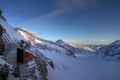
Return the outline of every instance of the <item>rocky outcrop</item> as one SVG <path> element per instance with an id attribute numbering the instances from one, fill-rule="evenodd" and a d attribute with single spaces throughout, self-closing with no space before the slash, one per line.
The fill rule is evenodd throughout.
<path id="1" fill-rule="evenodd" d="M 5 50 L 5 44 L 2 38 L 0 36 L 0 55 L 4 55 L 3 54 Z"/>
<path id="2" fill-rule="evenodd" d="M 2 79 L 3 80 L 7 80 L 9 73 L 9 66 L 6 64 L 2 65 L 0 65 L 0 80 Z"/>
<path id="3" fill-rule="evenodd" d="M 48 58 L 44 55 L 38 50 L 36 49 L 35 53 L 36 57 L 35 61 L 38 67 L 38 71 L 39 70 L 41 74 L 42 80 L 48 80 L 47 75 L 48 77 L 48 73 L 47 66 L 50 65 L 54 70 L 54 64 L 51 59 Z"/>

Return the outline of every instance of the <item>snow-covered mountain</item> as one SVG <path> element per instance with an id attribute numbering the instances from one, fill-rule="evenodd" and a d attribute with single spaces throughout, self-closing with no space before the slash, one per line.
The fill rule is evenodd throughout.
<path id="1" fill-rule="evenodd" d="M 109 45 L 105 46 L 100 48 L 97 52 L 98 55 L 107 56 L 116 57 L 114 58 L 120 59 L 120 40 L 117 40 L 115 41 Z"/>
<path id="2" fill-rule="evenodd" d="M 70 56 L 76 57 L 75 56 L 75 54 L 86 53 L 94 52 L 95 51 L 90 48 L 86 46 L 77 47 L 64 42 L 63 40 L 58 40 L 55 42 L 50 41 L 40 38 L 39 38 L 35 36 L 27 30 L 25 29 L 20 28 L 16 28 L 17 31 L 27 39 L 31 41 L 31 43 L 32 43 L 41 49 L 46 49 L 47 50 L 61 52 Z"/>
<path id="3" fill-rule="evenodd" d="M 71 50 L 73 53 L 78 54 L 83 53 L 87 53 L 94 52 L 94 50 L 86 46 L 79 45 L 79 46 L 74 45 L 67 43 L 62 40 L 58 40 L 57 39 L 56 44 L 67 49 Z"/>
<path id="4" fill-rule="evenodd" d="M 7 23 L 5 19 L 0 17 L 0 24 L 4 29 L 5 30 L 0 38 L 0 48 L 1 50 L 3 46 L 4 48 L 4 49 L 0 51 L 4 53 L 2 54 L 7 54 L 7 56 L 3 55 L 1 56 L 0 57 L 0 80 L 2 76 L 1 75 L 2 73 L 6 73 L 7 75 L 3 75 L 9 80 L 21 80 L 19 79 L 26 80 L 119 80 L 120 78 L 119 73 L 120 75 L 120 69 L 119 71 L 120 63 L 116 62 L 107 61 L 100 57 L 95 54 L 89 54 L 92 53 L 92 49 L 88 47 L 84 46 L 79 47 L 66 43 L 62 40 L 58 40 L 55 42 L 54 42 L 40 38 L 37 37 L 30 32 L 25 29 L 17 28 L 15 28 L 11 26 Z M 16 49 L 18 47 L 21 40 L 24 41 L 26 48 L 25 50 L 27 54 L 33 54 L 31 55 L 35 58 L 33 60 L 28 62 L 26 67 L 28 72 L 27 73 L 22 75 L 23 76 L 16 77 L 13 75 L 15 71 L 14 65 L 9 62 L 17 59 L 13 56 L 17 54 Z M 113 42 L 112 44 L 105 47 L 99 49 L 98 52 L 104 53 L 103 52 L 107 49 L 111 50 L 109 54 L 113 53 L 118 54 L 118 52 L 120 52 L 118 49 L 119 49 L 120 41 L 115 41 L 117 42 Z M 6 60 L 6 57 L 9 57 L 7 58 L 11 61 Z M 30 71 L 32 68 L 32 72 Z M 31 59 L 31 56 L 27 56 L 30 57 Z M 111 47 L 108 46 L 113 46 Z M 112 47 L 112 51 L 111 49 Z"/>
<path id="5" fill-rule="evenodd" d="M 47 77 L 48 72 L 47 67 L 48 65 L 52 67 L 53 69 L 54 67 L 52 60 L 48 58 L 43 54 L 31 43 L 30 44 L 31 39 L 29 40 L 18 32 L 17 29 L 8 24 L 8 22 L 4 19 L 2 15 L 0 13 L 0 46 L 2 50 L 0 50 L 0 55 L 3 57 L 0 57 L 1 61 L 0 59 L 0 79 L 5 80 L 8 78 L 8 80 L 18 80 L 18 78 L 20 78 L 25 79 L 25 76 L 27 76 L 26 79 L 28 80 L 33 80 L 32 78 L 36 77 L 37 79 L 38 80 L 43 79 L 41 80 L 45 79 L 43 80 L 48 80 Z M 23 45 L 24 49 L 24 53 L 23 58 L 26 59 L 24 60 L 29 62 L 24 62 L 25 64 L 25 65 L 24 67 L 22 63 L 22 65 L 18 65 L 17 62 L 19 55 L 18 57 L 17 49 L 20 48 L 20 45 Z M 19 76 L 17 76 L 19 72 L 19 70 L 17 70 L 17 67 L 19 67 L 21 74 L 22 72 L 26 73 L 25 72 L 27 73 Z M 11 69 L 9 66 L 8 65 L 12 66 L 11 67 Z M 28 58 L 30 60 L 28 61 Z M 10 70 L 8 69 L 10 68 Z M 22 69 L 23 67 L 23 71 Z M 22 57 L 21 58 L 22 60 Z M 31 75 L 33 76 L 30 76 Z"/>

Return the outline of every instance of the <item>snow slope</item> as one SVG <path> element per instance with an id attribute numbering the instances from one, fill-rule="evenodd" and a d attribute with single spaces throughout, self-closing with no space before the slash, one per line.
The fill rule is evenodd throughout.
<path id="1" fill-rule="evenodd" d="M 115 41 L 109 45 L 107 46 L 105 46 L 99 49 L 97 52 L 98 55 L 104 56 L 108 57 L 108 56 L 113 58 L 118 59 L 120 58 L 120 40 L 117 40 Z"/>
<path id="2" fill-rule="evenodd" d="M 13 41 L 19 40 L 17 41 L 21 40 L 25 40 L 25 38 L 22 38 L 24 37 L 20 35 L 15 29 L 16 28 L 14 28 L 5 21 L 4 20 L 0 18 L 0 23 L 2 27 L 6 30 L 7 34 L 10 34 L 8 35 L 12 38 L 10 39 L 13 39 Z"/>

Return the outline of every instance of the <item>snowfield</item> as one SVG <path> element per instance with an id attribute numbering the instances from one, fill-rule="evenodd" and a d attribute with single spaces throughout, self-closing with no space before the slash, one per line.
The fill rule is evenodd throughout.
<path id="1" fill-rule="evenodd" d="M 46 51 L 42 51 L 47 57 L 53 60 L 55 66 L 55 70 L 54 70 L 50 68 L 49 69 L 49 76 L 48 74 L 49 80 L 120 80 L 120 75 L 119 77 L 120 71 L 120 62 L 110 61 L 98 56 L 89 54 L 81 54 L 77 55 L 77 58 L 73 58 L 66 55 L 61 54 L 59 53 Z"/>

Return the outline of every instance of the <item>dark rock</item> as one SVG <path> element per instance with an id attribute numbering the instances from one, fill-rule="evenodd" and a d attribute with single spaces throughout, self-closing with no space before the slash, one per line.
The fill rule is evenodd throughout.
<path id="1" fill-rule="evenodd" d="M 6 64 L 5 64 L 1 67 L 0 72 L 0 78 L 3 80 L 7 80 L 9 73 L 9 66 Z"/>

